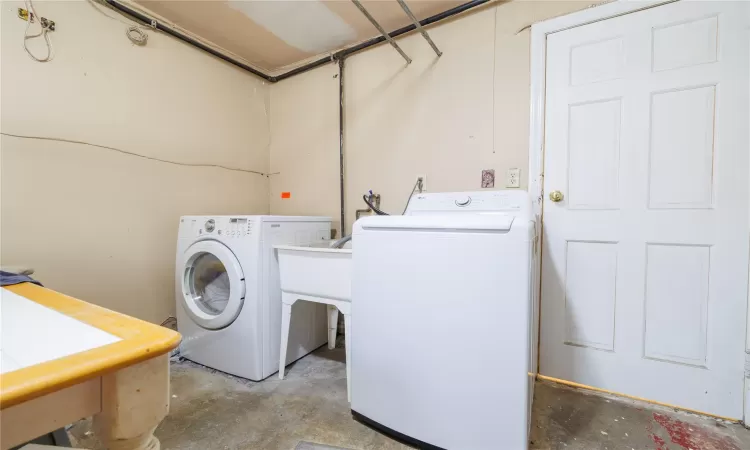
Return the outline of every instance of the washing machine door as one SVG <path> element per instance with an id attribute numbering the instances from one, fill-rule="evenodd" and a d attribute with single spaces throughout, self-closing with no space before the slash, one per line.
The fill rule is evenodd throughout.
<path id="1" fill-rule="evenodd" d="M 245 278 L 241 265 L 231 250 L 220 242 L 211 240 L 207 240 L 195 243 L 186 250 L 183 259 L 183 267 L 182 288 L 184 301 L 182 306 L 195 323 L 204 328 L 213 330 L 223 328 L 231 324 L 238 316 L 242 308 L 245 295 Z"/>

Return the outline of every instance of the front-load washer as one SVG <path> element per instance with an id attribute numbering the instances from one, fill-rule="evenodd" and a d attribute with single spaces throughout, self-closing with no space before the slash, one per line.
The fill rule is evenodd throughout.
<path id="1" fill-rule="evenodd" d="M 536 303 L 531 286 L 536 278 L 535 223 L 528 194 L 522 191 L 487 191 L 466 193 L 429 193 L 414 195 L 404 216 L 372 216 L 356 221 L 353 232 L 351 406 L 355 418 L 422 448 L 519 450 L 526 449 L 536 367 L 536 329 L 538 325 Z"/>
<path id="2" fill-rule="evenodd" d="M 330 238 L 331 219 L 325 217 L 269 216 L 185 216 L 180 218 L 176 258 L 176 304 L 178 331 L 184 336 L 179 350 L 182 357 L 230 374 L 256 381 L 264 379 L 278 370 L 281 318 L 281 295 L 279 281 L 278 264 L 273 246 L 279 244 L 306 245 Z M 299 301 L 292 312 L 287 357 L 287 364 L 299 359 L 327 342 L 327 321 L 325 305 Z"/>

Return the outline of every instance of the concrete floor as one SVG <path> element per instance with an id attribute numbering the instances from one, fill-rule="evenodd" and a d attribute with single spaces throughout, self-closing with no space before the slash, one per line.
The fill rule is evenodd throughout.
<path id="1" fill-rule="evenodd" d="M 172 363 L 171 412 L 155 432 L 165 450 L 261 449 L 266 450 L 292 450 L 302 441 L 354 449 L 405 449 L 409 448 L 353 420 L 346 399 L 346 383 L 343 347 L 332 350 L 322 348 L 289 367 L 287 377 L 282 381 L 275 375 L 259 383 L 234 377 L 185 361 Z M 603 449 L 621 450 L 645 449 L 668 450 L 733 450 L 750 449 L 750 431 L 738 425 L 614 397 L 604 397 L 546 382 L 539 382 L 536 387 L 530 448 L 578 450 Z M 90 431 L 90 420 L 79 421 L 70 431 L 75 447 L 99 450 L 101 446 Z"/>

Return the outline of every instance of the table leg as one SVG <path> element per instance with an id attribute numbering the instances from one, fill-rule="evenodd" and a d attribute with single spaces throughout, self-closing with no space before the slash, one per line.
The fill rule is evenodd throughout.
<path id="1" fill-rule="evenodd" d="M 102 411 L 94 417 L 94 427 L 101 440 L 109 450 L 160 450 L 160 442 L 152 433 L 167 414 L 169 409 L 169 355 L 165 354 L 120 370 L 102 377 Z"/>

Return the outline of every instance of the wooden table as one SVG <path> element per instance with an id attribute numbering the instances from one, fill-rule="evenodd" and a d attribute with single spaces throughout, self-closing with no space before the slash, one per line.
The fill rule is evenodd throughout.
<path id="1" fill-rule="evenodd" d="M 152 433 L 169 411 L 169 352 L 179 344 L 180 335 L 174 331 L 105 309 L 30 283 L 1 288 L 0 294 L 0 449 L 8 449 L 85 417 L 94 416 L 94 428 L 100 440 L 111 450 L 160 449 L 160 443 Z"/>

